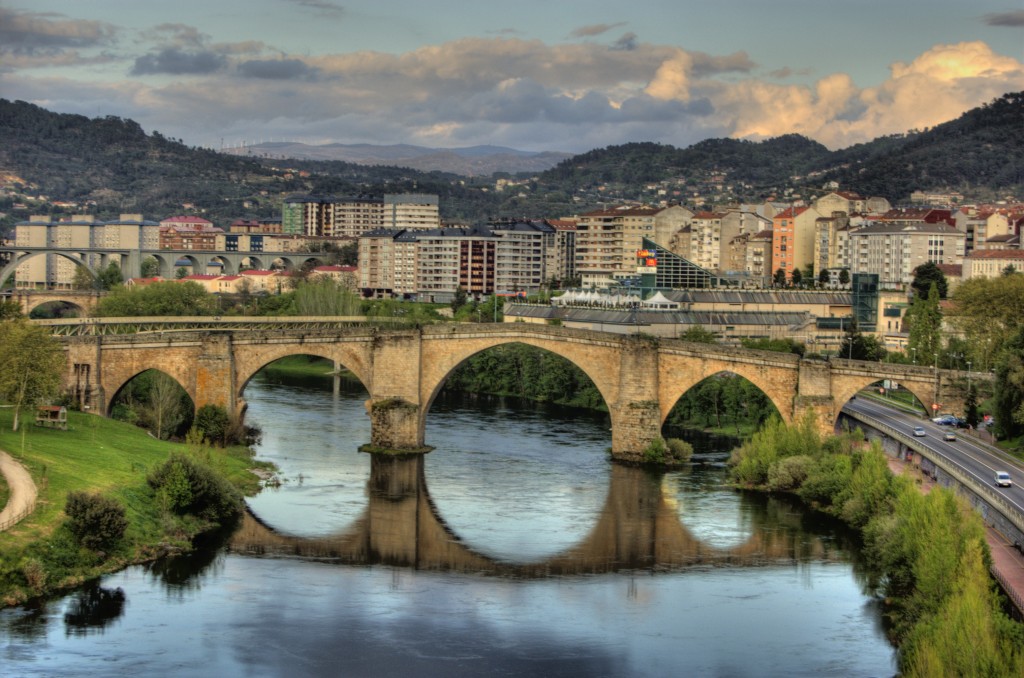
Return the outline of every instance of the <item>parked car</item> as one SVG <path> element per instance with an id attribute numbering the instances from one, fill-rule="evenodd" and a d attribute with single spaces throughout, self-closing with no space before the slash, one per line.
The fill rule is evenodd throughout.
<path id="1" fill-rule="evenodd" d="M 922 437 L 926 436 L 926 432 L 924 428 L 920 426 L 916 426 L 913 430 L 913 437 Z"/>
<path id="2" fill-rule="evenodd" d="M 957 440 L 957 437 L 955 433 L 951 431 L 947 431 L 949 432 L 944 433 L 943 440 L 953 442 Z"/>
<path id="3" fill-rule="evenodd" d="M 1008 487 L 1012 486 L 1012 480 L 1010 476 L 1007 472 L 1002 471 L 995 473 L 995 485 L 1003 487 Z"/>

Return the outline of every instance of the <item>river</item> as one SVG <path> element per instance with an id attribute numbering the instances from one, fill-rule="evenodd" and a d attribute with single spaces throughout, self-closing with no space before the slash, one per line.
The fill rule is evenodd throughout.
<path id="1" fill-rule="evenodd" d="M 696 438 L 693 464 L 665 475 L 610 464 L 608 418 L 586 412 L 493 399 L 438 398 L 429 415 L 425 438 L 435 451 L 411 459 L 379 459 L 356 451 L 370 437 L 364 390 L 349 382 L 334 396 L 328 380 L 270 378 L 262 374 L 247 387 L 248 419 L 264 429 L 257 456 L 276 462 L 284 483 L 248 500 L 252 511 L 237 533 L 189 557 L 126 569 L 63 597 L 0 613 L 0 671 L 3 675 L 178 676 L 892 676 L 896 666 L 874 601 L 862 593 L 855 542 L 842 526 L 787 501 L 733 490 L 724 485 L 727 446 L 712 438 Z"/>

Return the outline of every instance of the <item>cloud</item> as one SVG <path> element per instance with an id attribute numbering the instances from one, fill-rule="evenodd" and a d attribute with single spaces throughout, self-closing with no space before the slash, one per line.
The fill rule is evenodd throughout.
<path id="1" fill-rule="evenodd" d="M 1024 10 L 1014 10 L 1008 12 L 989 14 L 984 17 L 985 23 L 990 26 L 1009 27 L 1024 27 Z"/>
<path id="2" fill-rule="evenodd" d="M 345 11 L 344 7 L 328 0 L 285 0 L 292 4 L 298 5 L 304 8 L 312 9 L 321 14 L 328 15 L 342 15 Z"/>
<path id="3" fill-rule="evenodd" d="M 609 24 L 594 24 L 580 27 L 574 30 L 570 33 L 570 37 L 593 37 L 605 33 L 609 31 L 626 25 L 626 22 L 617 22 Z"/>
<path id="4" fill-rule="evenodd" d="M 0 91 L 56 110 L 96 115 L 97 111 L 137 119 L 145 128 L 200 144 L 223 138 L 280 137 L 319 141 L 398 143 L 449 146 L 489 143 L 529 149 L 577 151 L 631 141 L 655 141 L 683 147 L 712 135 L 756 139 L 798 132 L 834 148 L 941 123 L 1010 91 L 1024 90 L 1024 64 L 996 53 L 981 41 L 933 46 L 910 61 L 891 64 L 889 78 L 877 86 L 862 89 L 845 73 L 832 73 L 810 84 L 796 84 L 758 75 L 758 67 L 745 52 L 716 55 L 635 41 L 625 50 L 594 42 L 549 45 L 540 41 L 509 38 L 467 38 L 396 54 L 367 51 L 308 57 L 285 53 L 270 59 L 267 46 L 257 41 L 217 45 L 185 25 L 158 26 L 167 43 L 135 63 L 138 77 L 123 82 L 42 78 L 10 69 L 0 73 Z M 202 74 L 203 78 L 149 79 L 149 74 Z"/>
<path id="5" fill-rule="evenodd" d="M 117 33 L 117 29 L 112 25 L 98 21 L 65 19 L 60 14 L 27 12 L 9 9 L 0 7 L 0 51 L 20 53 L 27 53 L 71 47 L 89 47 L 111 44 Z"/>
<path id="6" fill-rule="evenodd" d="M 612 44 L 612 49 L 619 50 L 633 50 L 637 48 L 637 37 L 635 33 L 627 32 Z"/>
<path id="7" fill-rule="evenodd" d="M 131 71 L 131 75 L 169 74 L 174 75 L 199 74 L 209 74 L 224 68 L 228 60 L 221 54 L 209 51 L 186 52 L 176 48 L 166 48 L 154 54 L 145 55 L 137 58 Z"/>
<path id="8" fill-rule="evenodd" d="M 252 60 L 240 63 L 237 70 L 243 77 L 275 80 L 296 79 L 314 80 L 320 71 L 298 59 L 277 59 L 275 60 Z"/>

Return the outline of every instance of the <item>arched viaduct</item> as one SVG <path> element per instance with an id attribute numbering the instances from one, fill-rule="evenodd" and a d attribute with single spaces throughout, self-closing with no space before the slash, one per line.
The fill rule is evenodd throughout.
<path id="1" fill-rule="evenodd" d="M 519 343 L 550 351 L 577 365 L 591 378 L 608 406 L 612 427 L 612 455 L 621 460 L 638 460 L 646 446 L 660 435 L 662 424 L 679 397 L 705 378 L 725 371 L 743 376 L 764 392 L 787 422 L 813 411 L 824 429 L 831 430 L 843 405 L 863 387 L 882 379 L 895 379 L 925 403 L 942 402 L 945 410 L 962 410 L 962 373 L 922 367 L 834 359 L 830 362 L 803 360 L 795 355 L 647 337 L 524 324 L 448 324 L 411 328 L 385 328 L 367 325 L 326 329 L 238 329 L 147 332 L 123 335 L 65 337 L 68 361 L 64 384 L 79 402 L 106 415 L 117 392 L 131 379 L 147 369 L 161 370 L 182 384 L 197 408 L 209 403 L 221 405 L 236 413 L 244 412 L 243 390 L 250 379 L 268 363 L 286 356 L 304 354 L 325 358 L 351 371 L 369 391 L 367 407 L 371 422 L 370 449 L 411 452 L 429 449 L 423 435 L 429 407 L 451 372 L 472 355 L 502 344 Z"/>

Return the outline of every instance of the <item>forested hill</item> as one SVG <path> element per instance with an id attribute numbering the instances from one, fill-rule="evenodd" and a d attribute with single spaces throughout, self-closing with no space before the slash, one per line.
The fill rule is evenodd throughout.
<path id="1" fill-rule="evenodd" d="M 761 201 L 790 187 L 817 187 L 834 178 L 842 188 L 886 197 L 896 204 L 905 202 L 913 190 L 961 192 L 972 201 L 1024 195 L 1024 93 L 1011 93 L 931 130 L 895 135 L 834 152 L 798 134 L 757 142 L 712 138 L 684 149 L 654 143 L 633 143 L 596 150 L 575 156 L 534 178 L 524 177 L 519 187 L 496 193 L 493 178 L 468 179 L 455 175 L 393 167 L 369 167 L 350 163 L 289 160 L 258 161 L 191 147 L 157 133 L 148 134 L 134 121 L 114 117 L 96 118 L 54 113 L 31 104 L 0 99 L 0 175 L 7 175 L 6 183 L 24 184 L 23 194 L 79 203 L 65 211 L 86 212 L 105 218 L 132 211 L 157 219 L 181 213 L 200 213 L 216 221 L 245 217 L 279 215 L 283 196 L 309 192 L 342 195 L 418 192 L 439 194 L 443 220 L 473 223 L 501 216 L 540 218 L 558 217 L 625 200 L 654 201 L 674 196 L 684 203 L 695 193 L 710 201 Z M 0 195 L 0 210 L 8 215 L 0 226 L 55 207 L 14 207 L 21 197 Z M 659 182 L 670 183 L 673 190 L 658 192 Z"/>
<path id="2" fill-rule="evenodd" d="M 881 195 L 896 203 L 905 202 L 912 191 L 960 191 L 969 196 L 1000 197 L 1007 193 L 1024 194 L 1024 92 L 1011 93 L 928 131 L 887 136 L 835 152 L 798 134 L 757 142 L 729 139 L 709 139 L 684 149 L 654 143 L 634 143 L 594 150 L 568 159 L 541 175 L 538 183 L 547 190 L 578 191 L 602 184 L 638 184 L 684 178 L 693 186 L 720 172 L 729 183 L 747 184 L 747 196 L 757 198 L 789 185 L 820 186 L 824 181 L 837 180 L 842 187 L 868 195 Z"/>

